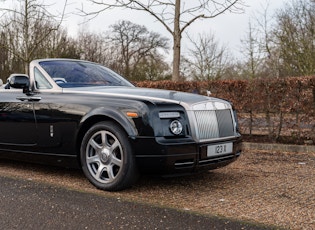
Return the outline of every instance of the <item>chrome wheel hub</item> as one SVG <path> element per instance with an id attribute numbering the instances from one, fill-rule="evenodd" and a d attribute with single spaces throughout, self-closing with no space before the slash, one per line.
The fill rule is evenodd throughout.
<path id="1" fill-rule="evenodd" d="M 106 163 L 110 160 L 110 155 L 111 155 L 109 150 L 106 148 L 102 148 L 101 152 L 100 157 L 101 162 L 105 164 Z"/>

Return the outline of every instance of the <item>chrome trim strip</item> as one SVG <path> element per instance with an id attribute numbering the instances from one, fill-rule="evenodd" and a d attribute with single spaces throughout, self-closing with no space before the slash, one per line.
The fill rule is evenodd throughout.
<path id="1" fill-rule="evenodd" d="M 222 100 L 223 99 L 211 98 L 213 99 L 209 101 L 205 101 L 200 103 L 196 103 L 191 105 L 191 109 L 195 111 L 201 110 L 203 111 L 207 111 L 212 110 L 210 111 L 219 110 L 223 110 L 230 109 L 232 108 L 230 104 L 226 101 Z"/>
<path id="2" fill-rule="evenodd" d="M 224 155 L 214 158 L 204 160 L 200 160 L 199 163 L 199 164 L 203 164 L 210 163 L 214 161 L 229 159 L 233 159 L 234 157 L 234 155 L 232 154 L 228 155 Z"/>
<path id="3" fill-rule="evenodd" d="M 199 143 L 203 143 L 208 142 L 208 143 L 215 142 L 225 142 L 229 140 L 232 140 L 236 138 L 236 136 L 231 136 L 227 137 L 219 138 L 215 138 L 200 140 Z"/>
<path id="4" fill-rule="evenodd" d="M 175 100 L 159 98 L 144 96 L 120 94 L 115 93 L 99 92 L 92 92 L 76 90 L 70 88 L 68 89 L 64 89 L 63 92 L 66 93 L 71 93 L 75 94 L 80 93 L 78 94 L 95 95 L 104 95 L 114 97 L 125 97 L 137 99 L 148 100 L 165 102 L 177 104 L 180 104 L 180 102 Z"/>
<path id="5" fill-rule="evenodd" d="M 192 165 L 195 163 L 193 162 L 185 162 L 181 163 L 176 163 L 173 165 L 178 166 L 183 166 Z"/>

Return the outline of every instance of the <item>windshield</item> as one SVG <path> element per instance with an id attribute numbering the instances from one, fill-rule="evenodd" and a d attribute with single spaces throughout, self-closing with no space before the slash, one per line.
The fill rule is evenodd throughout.
<path id="1" fill-rule="evenodd" d="M 87 62 L 83 61 L 61 60 L 51 60 L 47 61 L 43 61 L 39 63 L 41 67 L 45 70 L 58 85 L 63 88 L 76 87 L 101 86 L 124 86 L 133 87 L 133 85 L 125 79 L 116 73 L 107 68 L 102 66 L 95 63 Z"/>

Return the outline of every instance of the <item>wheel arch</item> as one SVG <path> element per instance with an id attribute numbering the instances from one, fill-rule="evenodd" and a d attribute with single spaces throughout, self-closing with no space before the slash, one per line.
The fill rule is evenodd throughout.
<path id="1" fill-rule="evenodd" d="M 80 155 L 80 147 L 84 136 L 87 131 L 94 125 L 100 122 L 105 121 L 111 121 L 120 126 L 122 130 L 124 130 L 127 136 L 131 138 L 134 138 L 138 133 L 137 129 L 135 127 L 129 119 L 121 113 L 113 111 L 105 111 L 97 109 L 97 110 L 92 112 L 85 116 L 83 118 L 80 123 L 80 124 L 76 140 L 76 149 L 77 155 Z"/>

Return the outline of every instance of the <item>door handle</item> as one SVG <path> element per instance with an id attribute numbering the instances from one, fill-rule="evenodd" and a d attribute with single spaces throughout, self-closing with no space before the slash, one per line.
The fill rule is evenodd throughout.
<path id="1" fill-rule="evenodd" d="M 25 96 L 21 96 L 23 97 L 18 97 L 15 99 L 22 101 L 40 101 L 41 99 L 41 97 L 39 96 L 31 96 L 29 97 Z"/>

